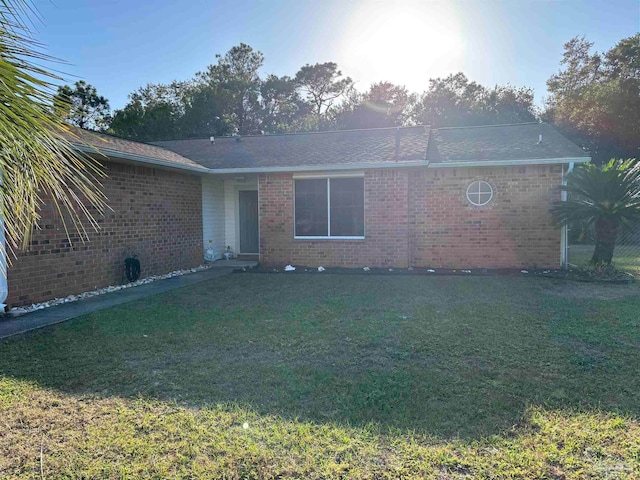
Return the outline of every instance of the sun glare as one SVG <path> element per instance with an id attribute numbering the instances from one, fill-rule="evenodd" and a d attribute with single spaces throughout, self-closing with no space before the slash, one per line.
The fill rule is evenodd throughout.
<path id="1" fill-rule="evenodd" d="M 417 90 L 425 90 L 429 78 L 448 74 L 458 66 L 463 46 L 460 30 L 453 6 L 445 3 L 424 1 L 416 2 L 399 2 L 371 3 L 366 1 L 356 9 L 350 22 L 341 48 L 345 59 L 345 70 L 357 80 L 367 83 L 386 80 Z"/>

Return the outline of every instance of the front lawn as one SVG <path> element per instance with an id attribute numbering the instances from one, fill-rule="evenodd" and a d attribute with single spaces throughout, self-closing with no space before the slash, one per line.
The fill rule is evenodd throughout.
<path id="1" fill-rule="evenodd" d="M 611 478 L 640 477 L 640 290 L 637 286 L 585 285 L 540 278 L 261 274 L 234 274 L 173 292 L 117 307 L 0 343 L 0 478 Z"/>

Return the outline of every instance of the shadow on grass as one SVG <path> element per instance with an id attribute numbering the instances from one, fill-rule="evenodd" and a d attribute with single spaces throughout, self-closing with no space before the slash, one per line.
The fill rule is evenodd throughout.
<path id="1" fill-rule="evenodd" d="M 603 300 L 587 296 L 563 296 L 563 284 L 553 280 L 476 277 L 302 276 L 237 274 L 107 310 L 54 327 L 0 342 L 0 375 L 33 381 L 66 393 L 148 398 L 175 401 L 192 406 L 229 402 L 246 405 L 260 413 L 314 421 L 361 425 L 371 423 L 448 438 L 455 436 L 472 439 L 504 431 L 516 423 L 530 404 L 555 408 L 597 408 L 638 417 L 640 413 L 640 324 L 638 291 L 618 287 L 623 294 Z"/>

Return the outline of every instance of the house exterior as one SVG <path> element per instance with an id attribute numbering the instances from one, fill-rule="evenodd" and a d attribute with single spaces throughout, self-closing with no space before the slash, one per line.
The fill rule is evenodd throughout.
<path id="1" fill-rule="evenodd" d="M 557 268 L 564 262 L 565 234 L 551 222 L 548 207 L 561 196 L 557 188 L 572 165 L 590 160 L 583 151 L 545 123 L 435 129 L 418 127 L 168 141 L 148 145 L 83 131 L 75 142 L 80 149 L 95 157 L 97 147 L 107 175 L 103 183 L 112 210 L 100 219 L 101 231 L 92 235 L 89 243 L 68 242 L 59 221 L 46 205 L 30 251 L 20 253 L 9 269 L 9 301 L 13 305 L 35 302 L 123 282 L 123 259 L 132 252 L 139 255 L 143 276 L 199 265 L 205 249 L 212 249 L 219 258 L 228 246 L 237 254 L 254 256 L 265 266 L 296 265 L 334 267 L 377 267 L 520 268 L 524 267 Z"/>
<path id="2" fill-rule="evenodd" d="M 132 253 L 137 254 L 141 262 L 144 276 L 166 273 L 178 269 L 193 267 L 202 263 L 202 206 L 201 189 L 202 175 L 207 171 L 194 162 L 160 148 L 78 130 L 72 140 L 80 148 L 101 161 L 106 175 L 101 181 L 110 207 L 103 217 L 97 218 L 100 228 L 100 232 L 88 231 L 89 241 L 84 242 L 76 235 L 68 239 L 62 222 L 52 204 L 45 199 L 40 211 L 41 218 L 28 251 L 17 252 L 8 269 L 8 296 L 5 302 L 10 305 L 22 305 L 83 292 L 111 285 L 126 283 L 123 267 L 125 258 Z"/>

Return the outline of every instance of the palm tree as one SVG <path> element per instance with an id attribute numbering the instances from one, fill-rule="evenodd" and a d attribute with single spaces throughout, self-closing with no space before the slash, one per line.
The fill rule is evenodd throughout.
<path id="1" fill-rule="evenodd" d="M 26 0 L 0 0 L 0 173 L 2 182 L 0 188 L 0 212 L 4 225 L 8 251 L 26 247 L 39 218 L 38 213 L 40 204 L 45 200 L 53 202 L 63 221 L 68 236 L 72 228 L 85 240 L 87 223 L 97 228 L 94 216 L 102 213 L 105 207 L 105 198 L 97 178 L 102 175 L 97 162 L 79 153 L 66 138 L 73 138 L 73 133 L 63 120 L 53 101 L 55 90 L 53 82 L 60 78 L 38 64 L 55 60 L 40 52 L 40 45 L 33 38 L 27 24 L 34 12 Z"/>
<path id="2" fill-rule="evenodd" d="M 561 189 L 569 194 L 566 201 L 555 202 L 550 211 L 557 222 L 564 225 L 583 222 L 587 225 L 593 225 L 595 234 L 595 248 L 591 264 L 610 264 L 612 260 L 617 238 L 622 227 L 640 221 L 640 163 L 633 159 L 623 160 L 612 159 L 600 169 L 591 163 L 579 166 L 568 176 L 567 184 Z"/>

